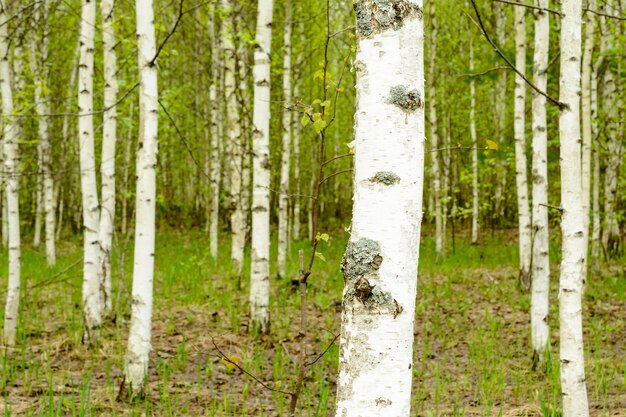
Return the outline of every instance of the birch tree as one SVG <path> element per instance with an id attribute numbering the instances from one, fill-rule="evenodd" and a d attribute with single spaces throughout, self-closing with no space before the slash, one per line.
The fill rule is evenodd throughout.
<path id="1" fill-rule="evenodd" d="M 357 53 L 355 64 L 357 71 L 357 110 L 355 116 L 354 201 L 351 234 L 342 263 L 344 278 L 343 306 L 336 416 L 341 417 L 385 415 L 392 416 L 410 416 L 413 344 L 413 323 L 415 311 L 417 260 L 421 219 L 424 157 L 424 90 L 422 1 L 398 1 L 393 4 L 359 0 L 355 3 L 357 34 Z"/>
<path id="2" fill-rule="evenodd" d="M 528 192 L 525 123 L 525 108 L 526 86 L 525 82 L 520 74 L 516 74 L 515 79 L 514 102 L 514 130 L 517 198 L 520 268 L 520 281 L 526 283 L 530 283 L 531 251 L 531 220 L 528 196 Z M 526 36 L 525 7 L 517 6 L 514 11 L 515 16 L 516 69 L 525 76 L 526 58 Z"/>
<path id="3" fill-rule="evenodd" d="M 236 91 L 235 68 L 237 53 L 232 39 L 234 35 L 233 26 L 235 17 L 233 11 L 234 5 L 228 0 L 222 0 L 222 6 L 226 12 L 226 23 L 222 31 L 222 43 L 224 56 L 223 60 L 224 78 L 224 92 L 226 103 L 225 131 L 227 136 L 225 139 L 227 158 L 229 162 L 231 217 L 231 257 L 236 273 L 240 276 L 243 264 L 245 241 L 245 222 L 243 208 L 242 188 L 243 172 L 243 142 L 241 138 L 241 126 L 237 115 L 240 111 L 237 101 Z"/>
<path id="4" fill-rule="evenodd" d="M 285 108 L 283 111 L 282 122 L 283 126 L 280 180 L 279 209 L 278 217 L 278 258 L 277 262 L 278 272 L 278 276 L 282 278 L 286 276 L 286 269 L 288 234 L 288 218 L 290 158 L 292 113 L 289 109 Z M 284 42 L 283 67 L 283 98 L 286 108 L 291 100 L 291 0 L 286 0 L 285 5 L 285 19 Z"/>
<path id="5" fill-rule="evenodd" d="M 604 180 L 604 219 L 602 233 L 602 245 L 608 256 L 613 257 L 621 253 L 621 239 L 619 223 L 617 214 L 618 184 L 619 172 L 623 154 L 623 139 L 620 135 L 618 124 L 620 119 L 619 112 L 619 95 L 616 82 L 619 75 L 615 73 L 614 64 L 616 57 L 613 49 L 615 45 L 615 33 L 613 25 L 607 17 L 601 17 L 601 24 L 602 29 L 600 46 L 601 54 L 604 58 L 604 69 L 601 76 L 601 87 L 599 96 L 601 113 L 606 124 L 605 132 L 607 153 Z M 611 14 L 617 14 L 614 0 L 610 0 L 605 3 L 605 11 Z"/>
<path id="6" fill-rule="evenodd" d="M 111 283 L 111 251 L 116 205 L 115 160 L 117 116 L 116 102 L 118 89 L 117 80 L 117 68 L 115 47 L 116 41 L 114 22 L 114 0 L 101 0 L 101 4 L 103 20 L 102 33 L 103 44 L 104 80 L 104 98 L 103 129 L 101 170 L 101 190 L 102 202 L 99 226 L 99 280 L 102 291 L 103 305 L 105 314 L 111 314 L 112 310 Z"/>
<path id="7" fill-rule="evenodd" d="M 581 50 L 582 8 L 581 0 L 563 0 L 560 43 L 560 78 L 559 83 L 561 107 L 559 117 L 562 218 L 561 222 L 562 240 L 562 256 L 560 272 L 559 296 L 560 348 L 560 375 L 564 417 L 585 417 L 589 415 L 585 376 L 582 323 L 582 290 L 584 273 L 582 269 L 586 255 L 585 236 L 582 202 L 582 194 L 580 128 Z"/>
<path id="8" fill-rule="evenodd" d="M 250 309 L 253 326 L 258 327 L 263 334 L 269 330 L 269 255 L 270 231 L 269 216 L 270 203 L 269 199 L 270 177 L 269 139 L 270 105 L 270 61 L 272 30 L 273 0 L 259 0 L 258 5 L 256 31 L 256 47 L 254 53 L 254 101 L 253 124 L 253 179 L 252 212 L 251 280 L 250 291 Z"/>
<path id="9" fill-rule="evenodd" d="M 435 2 L 430 2 L 431 30 L 430 35 L 431 43 L 431 47 L 429 59 L 429 72 L 430 76 L 429 87 L 429 116 L 430 146 L 433 151 L 431 155 L 432 190 L 434 199 L 435 231 L 435 245 L 437 258 L 444 255 L 444 240 L 443 217 L 441 194 L 441 173 L 439 157 L 439 138 L 437 130 L 436 89 L 435 85 L 436 49 L 437 27 L 435 9 Z"/>
<path id="10" fill-rule="evenodd" d="M 531 296 L 531 334 L 534 362 L 543 361 L 545 352 L 549 339 L 548 315 L 549 311 L 549 256 L 548 201 L 547 132 L 546 105 L 546 97 L 533 90 L 532 101 L 532 205 L 532 265 Z M 534 83 L 540 91 L 546 91 L 547 87 L 549 39 L 549 13 L 538 9 L 535 13 L 535 21 L 533 75 Z M 549 6 L 548 0 L 538 0 L 536 6 L 544 9 Z"/>
<path id="11" fill-rule="evenodd" d="M 4 116 L 3 158 L 4 162 L 6 194 L 6 202 L 8 222 L 8 262 L 9 266 L 8 276 L 7 295 L 5 307 L 3 341 L 4 345 L 11 347 L 15 345 L 16 340 L 20 292 L 21 245 L 20 240 L 19 193 L 19 178 L 18 171 L 19 165 L 18 128 L 13 106 L 12 80 L 10 62 L 9 37 L 7 24 L 1 24 L 0 29 L 0 86 L 2 98 L 2 112 Z M 1 0 L 0 5 L 0 22 L 7 22 L 8 15 L 5 1 Z"/>
<path id="12" fill-rule="evenodd" d="M 47 25 L 48 17 L 47 4 L 41 4 L 41 14 L 38 10 L 36 17 L 43 31 L 41 39 L 37 39 L 34 35 L 31 39 L 32 43 L 30 48 L 33 67 L 33 73 L 35 80 L 35 99 L 36 111 L 39 117 L 38 122 L 38 134 L 39 140 L 38 149 L 41 177 L 41 193 L 45 227 L 45 243 L 47 264 L 53 267 L 56 263 L 56 251 L 55 238 L 56 232 L 54 186 L 51 163 L 52 162 L 50 137 L 48 121 L 49 108 L 46 85 L 49 75 L 45 65 L 48 55 L 48 30 Z"/>
<path id="13" fill-rule="evenodd" d="M 475 117 L 476 97 L 474 77 L 470 77 L 470 113 L 469 117 L 470 131 L 470 135 L 472 146 L 472 212 L 471 235 L 471 244 L 478 244 L 479 234 L 479 203 L 478 180 L 478 146 L 475 122 Z M 474 56 L 473 41 L 470 35 L 469 42 L 469 51 L 470 57 L 469 70 L 472 74 L 474 70 Z"/>
<path id="14" fill-rule="evenodd" d="M 154 271 L 156 181 L 155 169 L 157 161 L 158 133 L 158 93 L 156 57 L 156 47 L 153 6 L 152 0 L 136 0 L 136 26 L 140 88 L 139 106 L 140 110 L 139 148 L 137 159 L 137 167 L 135 240 L 131 320 L 125 364 L 125 378 L 131 392 L 142 391 L 148 369 L 151 346 L 151 324 L 153 299 L 152 295 Z"/>
<path id="15" fill-rule="evenodd" d="M 581 109 L 582 143 L 582 163 L 581 167 L 583 202 L 583 214 L 585 234 L 585 248 L 589 247 L 589 237 L 591 190 L 591 149 L 592 145 L 591 116 L 591 80 L 592 58 L 594 43 L 595 18 L 592 13 L 587 12 L 586 15 L 584 41 L 584 47 L 582 59 L 582 63 L 581 88 L 582 92 Z M 595 0 L 587 0 L 587 7 L 592 9 L 595 8 Z M 585 263 L 583 270 L 586 276 L 588 261 L 585 255 Z"/>
<path id="16" fill-rule="evenodd" d="M 98 237 L 99 219 L 99 207 L 97 191 L 94 143 L 93 105 L 94 44 L 96 21 L 96 7 L 95 0 L 82 0 L 82 7 L 80 33 L 80 53 L 78 73 L 78 114 L 80 169 L 84 236 L 83 283 L 82 294 L 85 330 L 84 341 L 91 345 L 97 344 L 99 331 L 101 324 L 103 309 L 98 270 L 99 264 L 99 241 Z"/>
<path id="17" fill-rule="evenodd" d="M 210 184 L 211 191 L 210 210 L 209 238 L 210 242 L 210 253 L 212 258 L 216 260 L 218 253 L 218 227 L 220 183 L 220 162 L 219 145 L 220 107 L 217 97 L 219 70 L 219 65 L 220 61 L 218 51 L 220 50 L 219 39 L 215 32 L 216 26 L 216 11 L 214 10 L 210 20 L 210 38 L 212 47 L 211 58 L 211 80 L 209 96 L 211 109 L 210 156 L 211 161 Z"/>

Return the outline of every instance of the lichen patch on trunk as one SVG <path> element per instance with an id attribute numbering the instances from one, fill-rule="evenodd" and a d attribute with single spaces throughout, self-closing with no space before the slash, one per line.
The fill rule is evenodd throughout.
<path id="1" fill-rule="evenodd" d="M 358 32 L 359 36 L 367 38 L 387 30 L 399 30 L 403 25 L 406 18 L 423 18 L 423 11 L 415 4 L 406 0 L 363 0 L 355 2 L 354 7 L 356 18 Z"/>
<path id="2" fill-rule="evenodd" d="M 418 91 L 414 89 L 409 90 L 406 86 L 402 85 L 399 85 L 390 87 L 390 92 L 388 97 L 387 102 L 403 109 L 407 111 L 413 111 L 424 106 L 422 105 L 424 104 Z"/>

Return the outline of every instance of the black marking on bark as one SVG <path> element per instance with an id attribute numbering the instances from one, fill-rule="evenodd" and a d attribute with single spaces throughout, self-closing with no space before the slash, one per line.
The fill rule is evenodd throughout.
<path id="1" fill-rule="evenodd" d="M 364 302 L 372 296 L 372 290 L 376 286 L 370 285 L 368 281 L 364 277 L 360 277 L 355 286 L 355 294 L 358 299 Z"/>

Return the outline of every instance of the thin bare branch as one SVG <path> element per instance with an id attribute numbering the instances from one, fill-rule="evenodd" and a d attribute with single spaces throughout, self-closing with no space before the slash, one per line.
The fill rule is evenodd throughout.
<path id="1" fill-rule="evenodd" d="M 545 97 L 547 100 L 556 105 L 561 109 L 566 108 L 567 105 L 550 96 L 545 92 L 537 88 L 525 75 L 521 73 L 504 53 L 500 49 L 496 43 L 491 38 L 487 32 L 482 21 L 482 17 L 474 0 L 470 0 L 478 20 L 476 22 L 468 13 L 467 15 L 472 22 L 477 26 L 485 38 L 495 51 L 508 65 L 512 69 L 532 88 L 538 93 Z"/>

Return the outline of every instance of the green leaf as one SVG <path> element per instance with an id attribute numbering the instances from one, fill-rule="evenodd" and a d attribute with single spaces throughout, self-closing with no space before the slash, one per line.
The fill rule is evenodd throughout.
<path id="1" fill-rule="evenodd" d="M 323 108 L 324 107 L 330 106 L 331 102 L 330 100 L 326 100 L 320 104 Z"/>
<path id="2" fill-rule="evenodd" d="M 310 121 L 308 114 L 303 114 L 301 119 L 301 123 L 302 127 L 304 127 L 308 125 Z"/>
<path id="3" fill-rule="evenodd" d="M 313 123 L 316 133 L 320 133 L 326 126 L 326 122 L 324 119 L 320 119 L 316 121 Z"/>
<path id="4" fill-rule="evenodd" d="M 313 105 L 320 104 L 322 103 L 321 99 L 315 99 L 312 104 Z"/>
<path id="5" fill-rule="evenodd" d="M 323 261 L 326 262 L 326 259 L 322 253 L 318 252 L 317 253 L 316 251 L 315 256 L 319 258 Z"/>
<path id="6" fill-rule="evenodd" d="M 499 148 L 497 143 L 491 140 L 486 140 L 487 148 L 491 150 L 498 150 Z"/>
<path id="7" fill-rule="evenodd" d="M 317 70 L 314 75 L 314 79 L 316 78 L 323 79 L 324 77 L 324 72 L 321 68 L 320 70 Z"/>
<path id="8" fill-rule="evenodd" d="M 317 241 L 324 240 L 322 241 L 328 242 L 329 240 L 329 235 L 326 233 L 317 233 L 316 238 Z"/>

